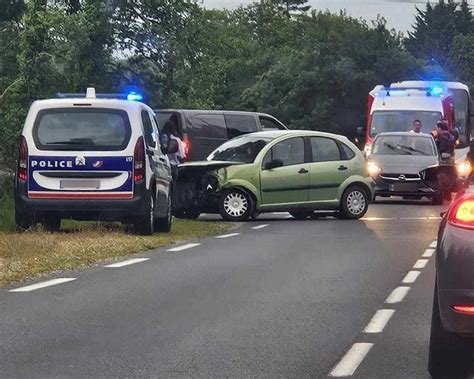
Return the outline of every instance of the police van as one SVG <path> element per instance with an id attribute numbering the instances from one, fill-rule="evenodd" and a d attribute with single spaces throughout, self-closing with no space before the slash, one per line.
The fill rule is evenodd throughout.
<path id="1" fill-rule="evenodd" d="M 168 159 L 159 142 L 158 126 L 153 110 L 140 101 L 140 94 L 132 93 L 112 99 L 107 95 L 96 95 L 94 88 L 88 88 L 85 95 L 60 95 L 54 99 L 35 101 L 30 107 L 20 140 L 16 180 L 15 217 L 17 230 L 25 230 L 41 222 L 48 230 L 59 230 L 62 219 L 117 221 L 133 225 L 136 232 L 147 235 L 157 231 L 170 231 L 172 219 L 172 178 Z"/>

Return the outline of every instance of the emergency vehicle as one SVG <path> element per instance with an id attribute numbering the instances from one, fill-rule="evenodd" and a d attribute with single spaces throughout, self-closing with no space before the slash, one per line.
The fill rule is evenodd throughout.
<path id="1" fill-rule="evenodd" d="M 471 120 L 471 114 L 473 113 L 471 96 L 468 86 L 460 82 L 434 81 L 404 81 L 396 83 L 392 83 L 390 88 L 413 88 L 426 91 L 430 91 L 436 93 L 451 93 L 453 102 L 455 125 L 459 132 L 459 146 L 462 147 L 468 144 L 472 137 L 472 133 L 474 132 L 472 124 L 474 120 Z"/>
<path id="2" fill-rule="evenodd" d="M 387 88 L 381 85 L 377 85 L 368 95 L 367 116 L 366 143 L 365 149 L 366 153 L 370 154 L 372 143 L 377 134 L 387 132 L 402 132 L 411 131 L 414 120 L 420 120 L 422 124 L 422 128 L 421 132 L 429 134 L 436 126 L 437 121 L 444 119 L 447 120 L 449 129 L 453 129 L 454 123 L 453 98 L 451 93 L 440 90 L 422 90 L 414 88 Z"/>
<path id="3" fill-rule="evenodd" d="M 159 142 L 158 127 L 153 110 L 142 102 L 139 94 L 131 93 L 119 99 L 103 98 L 108 96 L 95 95 L 95 88 L 88 88 L 86 95 L 59 95 L 59 98 L 35 101 L 30 107 L 20 139 L 18 163 L 16 178 L 15 217 L 17 229 L 21 231 L 40 223 L 49 230 L 58 230 L 62 219 L 118 221 L 133 225 L 139 234 L 150 234 L 156 231 L 170 231 L 172 216 L 172 179 L 169 161 Z"/>

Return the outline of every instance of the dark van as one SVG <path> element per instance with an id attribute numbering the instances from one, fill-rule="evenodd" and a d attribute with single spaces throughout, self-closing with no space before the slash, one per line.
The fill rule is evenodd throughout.
<path id="1" fill-rule="evenodd" d="M 167 109 L 163 110 L 155 110 L 161 129 L 167 121 L 171 120 L 176 123 L 180 132 L 180 137 L 184 142 L 186 154 L 186 161 L 194 161 L 205 160 L 211 152 L 228 140 L 241 135 L 254 132 L 268 130 L 287 130 L 286 126 L 274 117 L 264 113 L 231 111 L 191 110 L 176 110 Z"/>

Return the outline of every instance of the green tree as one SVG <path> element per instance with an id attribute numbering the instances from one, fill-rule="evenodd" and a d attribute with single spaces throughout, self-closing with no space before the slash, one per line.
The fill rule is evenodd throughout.
<path id="1" fill-rule="evenodd" d="M 452 0 L 440 0 L 434 5 L 428 2 L 424 11 L 418 8 L 413 32 L 409 32 L 408 39 L 404 42 L 407 48 L 415 57 L 424 60 L 430 72 L 441 71 L 446 71 L 448 58 L 451 45 L 455 37 L 459 34 L 467 34 L 472 32 L 474 26 L 471 11 L 466 0 L 462 0 L 460 4 Z M 449 72 L 444 72 L 444 77 L 449 77 Z"/>

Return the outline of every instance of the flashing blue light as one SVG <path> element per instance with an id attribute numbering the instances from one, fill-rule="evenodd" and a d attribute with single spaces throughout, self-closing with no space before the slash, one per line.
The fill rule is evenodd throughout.
<path id="1" fill-rule="evenodd" d="M 127 93 L 127 100 L 132 101 L 141 101 L 145 98 L 144 97 L 141 93 L 134 91 Z"/>
<path id="2" fill-rule="evenodd" d="M 431 95 L 434 96 L 439 96 L 443 94 L 444 92 L 444 88 L 440 86 L 433 86 L 430 90 Z"/>

